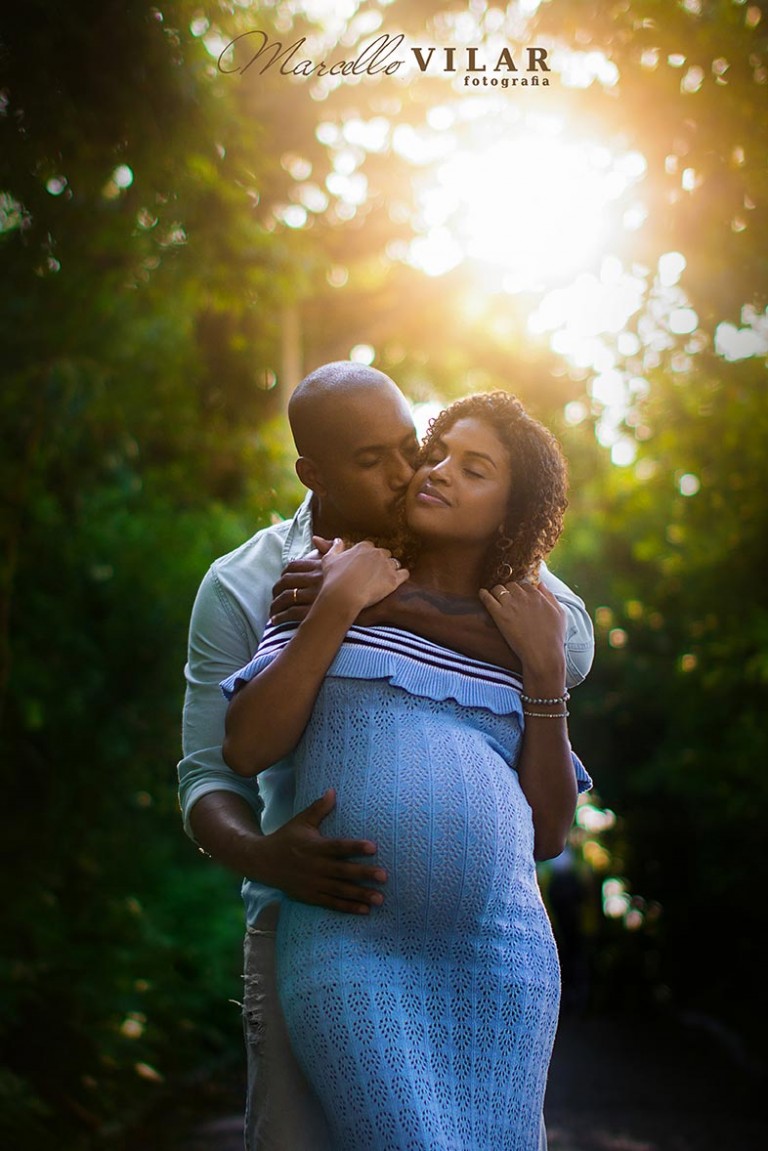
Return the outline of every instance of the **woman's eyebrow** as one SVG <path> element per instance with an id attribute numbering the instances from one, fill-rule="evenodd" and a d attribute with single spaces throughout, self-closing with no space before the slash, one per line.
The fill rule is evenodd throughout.
<path id="1" fill-rule="evenodd" d="M 482 452 L 472 450 L 468 450 L 463 454 L 480 459 L 490 464 L 494 469 L 498 470 L 497 464 L 492 457 Z"/>

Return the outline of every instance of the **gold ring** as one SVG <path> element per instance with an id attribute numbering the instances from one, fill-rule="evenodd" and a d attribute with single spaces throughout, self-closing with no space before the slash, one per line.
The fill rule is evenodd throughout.
<path id="1" fill-rule="evenodd" d="M 507 588 L 506 587 L 502 587 L 501 591 L 499 593 L 497 598 L 500 599 L 502 595 L 508 595 L 510 594 Z"/>
<path id="2" fill-rule="evenodd" d="M 294 586 L 293 591 L 293 603 L 295 604 L 297 603 L 298 593 L 298 588 Z"/>

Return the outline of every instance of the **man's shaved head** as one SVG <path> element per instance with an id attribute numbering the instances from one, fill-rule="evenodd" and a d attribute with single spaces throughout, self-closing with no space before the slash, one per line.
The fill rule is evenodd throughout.
<path id="1" fill-rule="evenodd" d="M 288 417 L 298 454 L 320 461 L 330 452 L 335 451 L 339 433 L 348 419 L 358 417 L 362 405 L 373 407 L 377 403 L 394 402 L 401 406 L 406 405 L 402 395 L 390 377 L 377 369 L 350 361 L 335 361 L 317 368 L 300 382 L 291 396 L 288 405 Z"/>
<path id="2" fill-rule="evenodd" d="M 295 467 L 302 482 L 313 491 L 313 523 L 318 534 L 358 537 L 389 534 L 396 526 L 398 509 L 413 471 L 418 446 L 409 405 L 393 381 L 379 370 L 349 361 L 336 361 L 317 368 L 300 383 L 289 400 L 288 415 L 299 457 Z"/>

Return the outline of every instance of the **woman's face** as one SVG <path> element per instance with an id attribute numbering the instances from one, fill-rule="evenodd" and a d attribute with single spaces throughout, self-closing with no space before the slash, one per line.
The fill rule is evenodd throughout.
<path id="1" fill-rule="evenodd" d="M 479 418 L 467 417 L 458 420 L 433 442 L 425 462 L 415 473 L 406 494 L 406 519 L 411 530 L 420 538 L 488 544 L 504 522 L 511 487 L 511 465 L 508 450 L 490 425 Z"/>

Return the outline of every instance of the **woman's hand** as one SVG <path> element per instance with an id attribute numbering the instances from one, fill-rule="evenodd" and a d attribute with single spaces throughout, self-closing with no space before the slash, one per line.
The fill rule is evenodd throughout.
<path id="1" fill-rule="evenodd" d="M 348 608 L 353 608 L 356 615 L 365 608 L 387 597 L 409 578 L 409 574 L 388 549 L 377 547 L 367 540 L 347 547 L 341 539 L 336 539 L 322 560 L 323 578 L 321 587 L 317 597 L 318 601 L 333 602 Z"/>
<path id="2" fill-rule="evenodd" d="M 491 590 L 481 589 L 479 593 L 482 602 L 507 643 L 520 659 L 527 683 L 531 679 L 551 681 L 556 689 L 552 694 L 560 694 L 565 675 L 564 660 L 564 646 L 566 623 L 565 613 L 553 594 L 544 586 L 523 582 L 509 585 L 495 585 Z"/>

